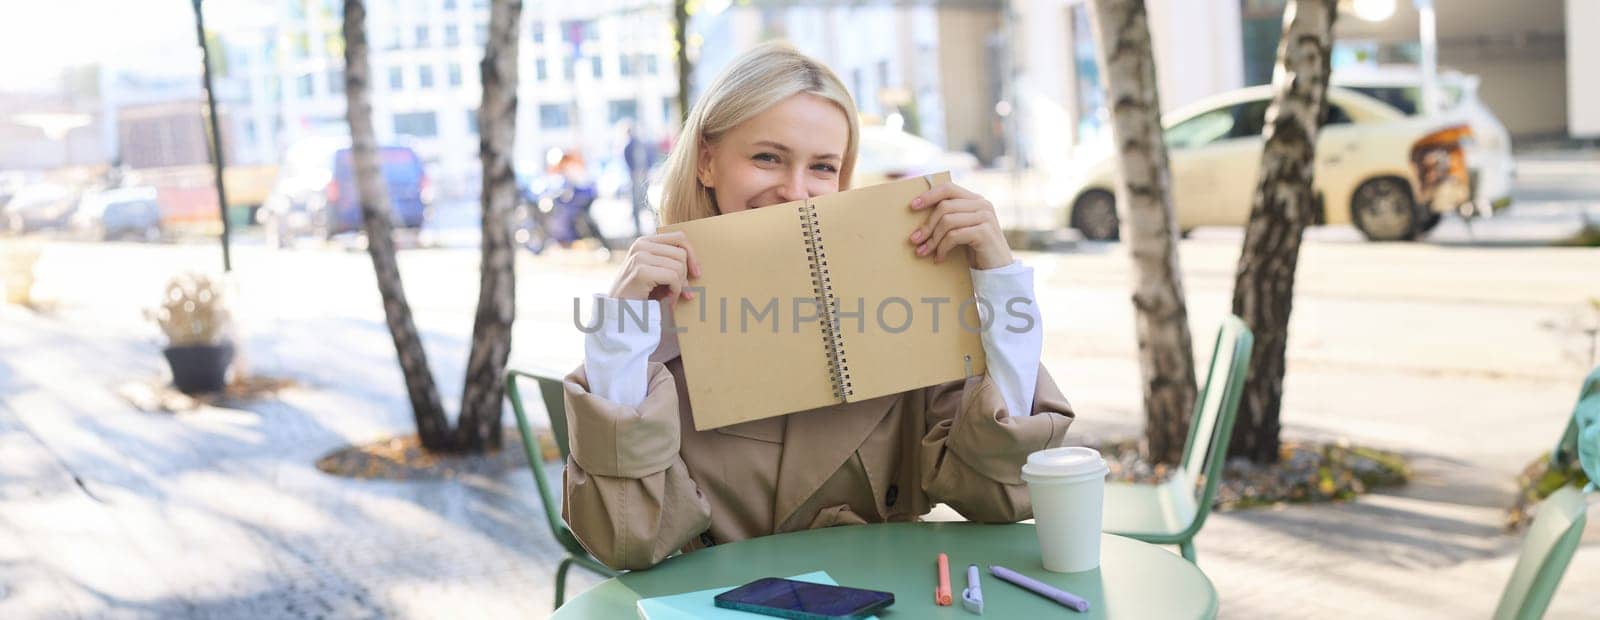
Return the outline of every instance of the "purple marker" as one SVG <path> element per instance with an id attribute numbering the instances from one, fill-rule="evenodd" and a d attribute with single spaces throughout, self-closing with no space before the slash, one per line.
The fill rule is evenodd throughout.
<path id="1" fill-rule="evenodd" d="M 1087 612 L 1090 605 L 1087 600 L 1073 594 L 1036 580 L 1001 566 L 990 566 L 990 573 L 998 578 L 1016 585 L 1079 612 Z"/>

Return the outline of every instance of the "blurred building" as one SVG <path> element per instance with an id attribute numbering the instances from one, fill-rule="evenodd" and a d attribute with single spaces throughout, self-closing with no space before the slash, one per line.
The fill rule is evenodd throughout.
<path id="1" fill-rule="evenodd" d="M 764 40 L 783 39 L 829 66 L 850 90 L 865 123 L 881 123 L 895 115 L 905 130 L 952 150 L 968 150 L 987 162 L 1002 154 L 1006 143 L 994 106 L 1003 98 L 1002 53 L 1005 44 L 1001 16 L 1003 3 L 997 0 L 959 0 L 931 3 L 885 2 L 881 3 L 754 1 L 737 3 L 703 3 L 713 9 L 694 16 L 690 29 L 695 88 L 707 83 L 739 54 Z"/>
<path id="2" fill-rule="evenodd" d="M 585 3 L 543 2 L 525 4 L 521 24 L 517 160 L 520 167 L 540 166 L 548 149 L 579 150 L 592 160 L 618 156 L 624 142 L 622 124 L 636 123 L 644 137 L 660 138 L 676 125 L 670 104 L 675 94 L 669 4 L 597 0 Z M 479 68 L 488 34 L 488 0 L 376 0 L 369 3 L 368 21 L 374 122 L 379 141 L 411 145 L 424 159 L 442 197 L 476 195 L 480 174 L 476 113 L 481 100 Z M 228 59 L 221 79 L 234 89 L 226 104 L 238 123 L 239 148 L 260 159 L 274 158 L 289 145 L 306 137 L 347 134 L 343 68 L 342 3 L 335 0 L 274 0 L 266 3 L 271 18 L 218 32 Z"/>

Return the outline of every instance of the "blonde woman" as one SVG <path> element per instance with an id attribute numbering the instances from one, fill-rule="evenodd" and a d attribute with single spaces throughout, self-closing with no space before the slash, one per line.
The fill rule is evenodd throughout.
<path id="1" fill-rule="evenodd" d="M 619 569 L 646 569 L 676 552 L 776 533 L 840 525 L 915 520 L 942 501 L 973 521 L 1012 522 L 1032 516 L 1020 469 L 1028 452 L 1061 445 L 1074 413 L 1040 363 L 1042 337 L 1037 306 L 1017 305 L 1033 316 L 1030 330 L 1011 331 L 995 320 L 980 333 L 989 364 L 986 375 L 892 395 L 703 431 L 694 430 L 676 339 L 661 329 L 661 307 L 689 297 L 700 266 L 681 232 L 638 238 L 608 294 L 595 296 L 609 317 L 630 305 L 634 316 L 649 316 L 647 329 L 602 329 L 586 335 L 585 363 L 566 378 L 571 457 L 566 466 L 563 515 L 582 544 L 601 562 Z M 857 152 L 858 128 L 852 99 L 833 71 L 785 45 L 767 43 L 741 56 L 708 87 L 692 111 L 667 162 L 663 221 L 673 223 L 753 209 L 848 189 Z M 924 225 L 906 232 L 906 251 L 933 261 L 957 251 L 970 256 L 975 291 L 985 299 L 1033 298 L 1032 269 L 1013 259 L 990 203 L 964 188 L 948 184 L 930 189 L 905 207 L 927 213 Z"/>

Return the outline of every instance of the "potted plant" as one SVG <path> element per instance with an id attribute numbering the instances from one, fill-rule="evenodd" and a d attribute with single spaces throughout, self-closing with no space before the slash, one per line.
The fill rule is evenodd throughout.
<path id="1" fill-rule="evenodd" d="M 208 276 L 197 274 L 184 274 L 169 281 L 161 306 L 154 313 L 154 318 L 168 339 L 168 345 L 163 352 L 171 368 L 174 385 L 180 391 L 187 394 L 213 393 L 221 391 L 226 383 L 227 373 L 235 352 L 229 333 L 230 315 L 223 298 L 221 285 Z"/>

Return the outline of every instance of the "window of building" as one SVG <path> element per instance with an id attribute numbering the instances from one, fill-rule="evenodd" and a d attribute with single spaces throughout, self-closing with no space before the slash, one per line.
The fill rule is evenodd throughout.
<path id="1" fill-rule="evenodd" d="M 530 28 L 531 39 L 535 43 L 543 43 L 545 39 L 544 24 L 541 22 L 536 21 L 531 23 Z"/>
<path id="2" fill-rule="evenodd" d="M 637 119 L 637 101 L 632 99 L 625 100 L 614 100 L 608 102 L 608 122 L 614 124 L 624 119 L 631 120 Z"/>
<path id="3" fill-rule="evenodd" d="M 427 25 L 419 25 L 415 27 L 415 38 L 414 47 L 419 48 L 425 48 L 430 45 L 429 36 L 431 28 Z"/>
<path id="4" fill-rule="evenodd" d="M 344 94 L 345 90 L 344 74 L 342 70 L 335 69 L 328 71 L 326 75 L 327 85 L 327 91 L 331 94 L 336 95 L 340 95 Z"/>
<path id="5" fill-rule="evenodd" d="M 463 81 L 462 68 L 459 63 L 450 63 L 447 68 L 447 78 L 450 86 L 455 87 L 461 86 Z"/>
<path id="6" fill-rule="evenodd" d="M 296 90 L 299 97 L 304 98 L 309 98 L 313 96 L 314 92 L 314 76 L 311 74 L 297 76 L 296 83 Z"/>
<path id="7" fill-rule="evenodd" d="M 442 8 L 447 11 L 451 10 L 455 10 L 457 7 L 457 0 L 443 0 L 442 4 Z"/>
<path id="8" fill-rule="evenodd" d="M 602 68 L 603 62 L 601 56 L 591 56 L 592 77 L 599 80 L 602 76 Z"/>
<path id="9" fill-rule="evenodd" d="M 632 76 L 634 72 L 633 56 L 629 54 L 624 54 L 618 57 L 618 71 L 619 75 L 625 77 Z"/>
<path id="10" fill-rule="evenodd" d="M 567 104 L 540 104 L 539 108 L 540 126 L 547 129 L 559 129 L 569 127 L 571 123 L 571 106 Z"/>
<path id="11" fill-rule="evenodd" d="M 468 109 L 466 112 L 466 121 L 467 133 L 475 135 L 479 133 L 479 128 L 478 113 L 476 109 Z"/>
<path id="12" fill-rule="evenodd" d="M 426 111 L 424 112 L 396 113 L 393 118 L 394 134 L 409 135 L 419 137 L 437 137 L 437 121 L 435 112 Z"/>
<path id="13" fill-rule="evenodd" d="M 576 59 L 569 57 L 565 57 L 563 60 L 563 78 L 568 82 L 575 80 L 575 67 Z"/>
<path id="14" fill-rule="evenodd" d="M 433 67 L 428 65 L 422 65 L 418 67 L 418 82 L 419 88 L 428 89 L 434 87 L 434 80 Z"/>
<path id="15" fill-rule="evenodd" d="M 403 71 L 400 67 L 389 67 L 389 86 L 391 90 L 401 90 L 404 88 Z"/>
<path id="16" fill-rule="evenodd" d="M 535 73 L 537 81 L 546 81 L 548 77 L 547 60 L 540 58 L 535 60 Z"/>
<path id="17" fill-rule="evenodd" d="M 657 57 L 653 54 L 645 54 L 643 58 L 644 64 L 644 71 L 646 75 L 654 76 L 658 73 Z"/>
<path id="18" fill-rule="evenodd" d="M 444 45 L 447 47 L 455 47 L 460 45 L 459 27 L 454 24 L 449 24 L 444 27 Z"/>
<path id="19" fill-rule="evenodd" d="M 482 47 L 487 45 L 489 32 L 487 23 L 478 23 L 475 28 L 475 42 L 478 46 Z"/>

